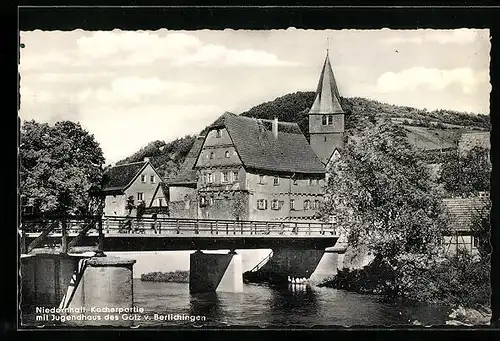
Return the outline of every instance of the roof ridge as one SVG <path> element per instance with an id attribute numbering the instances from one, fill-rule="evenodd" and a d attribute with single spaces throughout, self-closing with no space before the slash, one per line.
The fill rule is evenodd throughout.
<path id="1" fill-rule="evenodd" d="M 122 164 L 111 166 L 111 168 L 114 168 L 124 166 L 132 165 L 141 163 L 145 163 L 149 161 L 146 161 L 142 160 L 144 161 L 139 161 L 123 164 Z"/>

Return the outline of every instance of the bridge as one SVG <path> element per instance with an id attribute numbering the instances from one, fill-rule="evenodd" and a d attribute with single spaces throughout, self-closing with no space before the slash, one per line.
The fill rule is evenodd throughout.
<path id="1" fill-rule="evenodd" d="M 83 216 L 77 217 L 24 218 L 21 222 L 21 248 L 24 253 L 29 253 L 38 248 L 60 248 L 62 253 L 94 250 L 99 253 L 106 251 L 159 251 L 245 249 L 280 248 L 308 249 L 321 250 L 336 244 L 338 236 L 334 225 L 330 223 L 275 221 L 250 221 L 195 219 L 165 218 L 149 218 L 135 219 L 128 217 L 105 217 Z"/>
<path id="2" fill-rule="evenodd" d="M 243 290 L 242 258 L 234 251 L 240 249 L 272 249 L 272 253 L 257 265 L 246 278 L 271 278 L 286 282 L 287 275 L 297 278 L 310 278 L 314 272 L 329 273 L 337 268 L 338 260 L 337 255 L 324 252 L 329 247 L 334 246 L 339 238 L 338 232 L 333 224 L 313 222 L 211 220 L 205 219 L 147 218 L 84 216 L 60 217 L 23 217 L 20 222 L 19 235 L 21 253 L 22 301 L 30 306 L 87 307 L 116 307 L 120 306 L 129 307 L 133 305 L 133 260 L 108 256 L 104 252 L 160 251 L 191 250 L 189 288 L 192 294 L 216 291 L 239 292 Z M 211 253 L 204 250 L 231 250 L 227 253 Z M 93 252 L 93 256 L 88 256 L 87 251 Z"/>

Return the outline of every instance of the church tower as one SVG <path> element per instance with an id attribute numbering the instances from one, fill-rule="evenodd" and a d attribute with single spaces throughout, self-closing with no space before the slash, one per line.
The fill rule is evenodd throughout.
<path id="1" fill-rule="evenodd" d="M 313 104 L 309 111 L 309 124 L 310 144 L 313 150 L 323 163 L 324 165 L 328 165 L 332 159 L 338 156 L 343 147 L 344 141 L 344 112 L 341 106 L 340 96 L 329 59 L 328 50 L 320 77 Z"/>

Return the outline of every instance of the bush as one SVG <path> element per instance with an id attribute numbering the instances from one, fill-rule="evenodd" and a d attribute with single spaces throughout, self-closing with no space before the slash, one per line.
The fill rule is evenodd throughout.
<path id="1" fill-rule="evenodd" d="M 467 308 L 476 308 L 490 305 L 491 288 L 490 281 L 490 265 L 489 260 L 483 259 L 476 261 L 469 255 L 465 253 L 459 253 L 440 262 L 435 262 L 429 267 L 419 265 L 415 262 L 406 262 L 410 266 L 394 268 L 377 257 L 371 264 L 362 269 L 351 270 L 347 269 L 340 270 L 332 280 L 325 282 L 320 286 L 332 287 L 361 293 L 382 294 L 390 298 L 401 297 L 407 300 L 452 306 L 461 306 Z"/>
<path id="2" fill-rule="evenodd" d="M 490 276 L 490 264 L 488 260 L 474 261 L 471 256 L 465 253 L 460 253 L 443 262 L 434 266 L 424 273 L 422 277 L 416 278 L 412 287 L 407 290 L 408 298 L 418 301 L 433 303 L 438 303 L 453 306 L 462 306 L 468 308 L 476 308 L 480 306 L 489 306 L 491 293 Z"/>

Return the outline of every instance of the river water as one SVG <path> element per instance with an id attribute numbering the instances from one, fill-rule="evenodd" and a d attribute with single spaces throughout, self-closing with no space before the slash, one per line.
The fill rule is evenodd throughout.
<path id="1" fill-rule="evenodd" d="M 424 325 L 444 325 L 449 312 L 448 308 L 425 305 L 406 305 L 402 303 L 388 302 L 379 296 L 365 295 L 329 288 L 312 287 L 299 288 L 287 286 L 279 287 L 272 287 L 266 284 L 244 284 L 244 291 L 240 293 L 215 293 L 190 295 L 188 283 L 172 283 L 144 282 L 139 279 L 134 279 L 134 305 L 145 309 L 144 314 L 151 319 L 134 322 L 143 327 L 182 326 L 219 326 L 263 327 L 292 326 L 296 327 L 331 326 L 398 326 L 411 324 L 415 319 Z M 173 314 L 183 317 L 178 320 L 154 320 L 155 313 L 159 316 Z M 203 316 L 205 321 L 187 321 L 186 316 Z"/>

